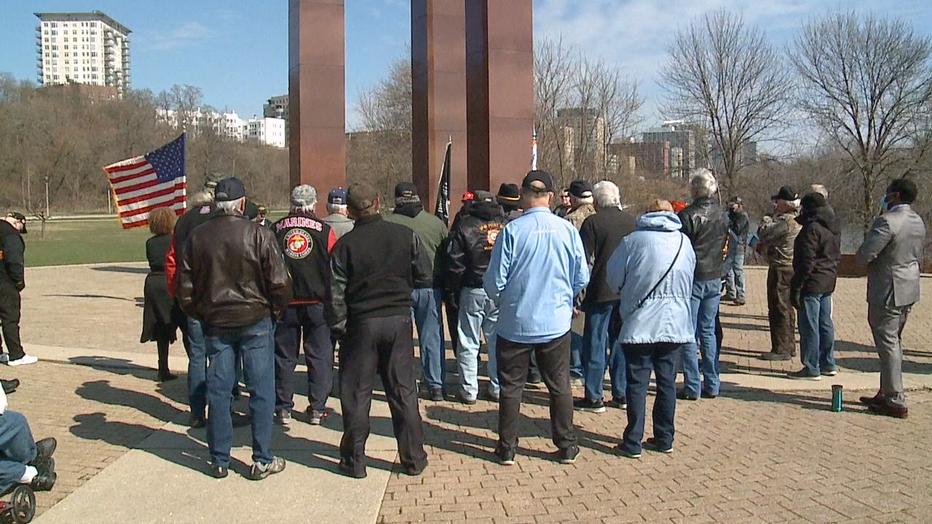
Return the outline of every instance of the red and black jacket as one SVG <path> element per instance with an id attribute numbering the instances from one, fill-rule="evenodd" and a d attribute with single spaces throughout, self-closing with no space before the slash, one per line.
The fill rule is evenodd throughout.
<path id="1" fill-rule="evenodd" d="M 275 223 L 271 228 L 275 234 L 293 283 L 293 297 L 291 304 L 307 304 L 330 301 L 330 253 L 337 239 L 336 235 L 329 225 L 321 221 L 311 213 L 293 212 Z"/>

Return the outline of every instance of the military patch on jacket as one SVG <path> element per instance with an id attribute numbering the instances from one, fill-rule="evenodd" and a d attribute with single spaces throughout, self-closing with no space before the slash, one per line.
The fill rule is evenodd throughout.
<path id="1" fill-rule="evenodd" d="M 496 222 L 494 223 L 488 223 L 480 225 L 478 229 L 481 233 L 485 233 L 486 237 L 486 246 L 484 247 L 484 251 L 491 251 L 494 246 L 501 229 L 501 224 Z"/>
<path id="2" fill-rule="evenodd" d="M 302 259 L 307 257 L 313 251 L 313 241 L 309 233 L 301 229 L 292 229 L 287 232 L 284 237 L 283 250 L 286 255 L 294 259 Z"/>

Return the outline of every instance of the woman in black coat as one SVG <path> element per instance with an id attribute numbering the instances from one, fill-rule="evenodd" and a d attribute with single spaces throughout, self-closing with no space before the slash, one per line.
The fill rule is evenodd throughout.
<path id="1" fill-rule="evenodd" d="M 158 381 L 172 380 L 178 378 L 168 370 L 168 352 L 170 344 L 175 342 L 178 316 L 177 305 L 168 292 L 165 270 L 165 259 L 170 247 L 176 215 L 172 210 L 166 207 L 160 207 L 150 212 L 148 220 L 149 228 L 153 235 L 146 243 L 146 254 L 150 269 L 144 284 L 144 304 L 143 327 L 140 342 L 156 341 L 158 350 Z"/>

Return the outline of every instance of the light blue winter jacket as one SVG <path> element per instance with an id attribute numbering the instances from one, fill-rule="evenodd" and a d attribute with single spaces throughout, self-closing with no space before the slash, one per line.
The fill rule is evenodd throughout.
<path id="1" fill-rule="evenodd" d="M 691 243 L 680 231 L 682 223 L 674 213 L 661 211 L 642 215 L 637 222 L 637 229 L 624 238 L 609 260 L 606 271 L 608 287 L 620 295 L 620 314 L 623 322 L 619 340 L 620 344 L 671 343 L 683 343 L 694 342 L 695 327 L 691 325 L 690 303 L 696 259 Z M 652 294 L 648 295 L 672 263 L 674 267 Z M 682 241 L 682 247 L 674 264 L 674 258 Z M 636 306 L 647 296 L 641 308 Z"/>

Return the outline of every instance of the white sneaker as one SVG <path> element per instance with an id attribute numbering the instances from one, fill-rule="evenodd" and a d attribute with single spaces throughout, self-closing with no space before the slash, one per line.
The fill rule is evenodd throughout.
<path id="1" fill-rule="evenodd" d="M 3 354 L 0 354 L 0 363 L 8 363 L 10 359 L 9 358 L 9 354 L 5 353 L 1 353 Z"/>
<path id="2" fill-rule="evenodd" d="M 29 355 L 25 355 L 19 359 L 14 360 L 10 360 L 7 362 L 9 366 L 14 366 L 30 364 L 36 363 L 39 359 L 37 357 Z"/>

